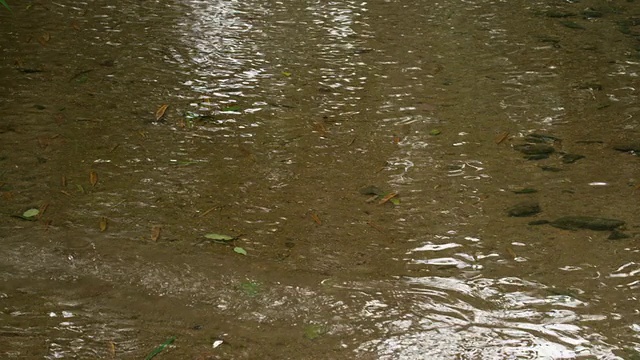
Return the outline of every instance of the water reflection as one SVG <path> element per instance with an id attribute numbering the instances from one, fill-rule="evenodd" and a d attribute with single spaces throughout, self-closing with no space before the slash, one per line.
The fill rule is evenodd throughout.
<path id="1" fill-rule="evenodd" d="M 565 212 L 605 211 L 626 219 L 636 204 L 621 181 L 635 176 L 628 159 L 576 145 L 584 132 L 607 140 L 621 130 L 634 130 L 637 62 L 564 54 L 565 39 L 585 39 L 578 34 L 563 35 L 561 44 L 540 41 L 539 35 L 560 30 L 528 12 L 530 7 L 488 1 L 439 3 L 390 1 L 371 3 L 345 0 L 325 2 L 188 1 L 173 8 L 161 3 L 131 4 L 132 14 L 108 3 L 89 15 L 69 6 L 92 34 L 107 54 L 118 48 L 122 69 L 107 68 L 92 92 L 70 80 L 33 83 L 18 77 L 20 92 L 3 83 L 5 94 L 20 93 L 17 102 L 32 104 L 67 91 L 67 101 L 45 115 L 30 110 L 28 123 L 49 123 L 66 105 L 80 108 L 67 115 L 73 126 L 56 125 L 69 147 L 31 149 L 40 128 L 1 128 L 0 136 L 21 152 L 9 161 L 0 183 L 16 186 L 19 202 L 2 193 L 13 214 L 28 204 L 52 198 L 52 224 L 3 225 L 2 264 L 6 286 L 2 336 L 14 339 L 5 354 L 20 358 L 36 340 L 47 339 L 46 358 L 107 357 L 111 341 L 121 353 L 140 355 L 159 338 L 174 332 L 208 348 L 211 334 L 190 333 L 193 328 L 214 324 L 238 339 L 223 355 L 275 358 L 291 357 L 278 351 L 307 350 L 310 358 L 326 353 L 326 343 L 336 339 L 336 354 L 351 359 L 355 348 L 360 355 L 391 359 L 510 358 L 616 358 L 611 352 L 634 345 L 638 338 L 636 299 L 638 268 L 634 243 L 606 241 L 597 234 L 527 226 L 528 220 L 508 218 L 503 210 L 518 198 L 503 188 L 536 186 L 546 219 Z M 508 138 L 502 145 L 492 142 L 495 132 L 527 133 L 534 130 L 562 132 L 568 146 L 586 152 L 588 160 L 554 175 L 513 153 Z M 356 189 L 371 183 L 399 193 L 399 205 L 362 202 Z M 591 114 L 581 106 L 597 101 L 606 119 L 622 114 L 625 122 L 595 122 L 597 131 L 574 123 Z M 202 241 L 204 234 L 216 231 L 238 235 L 235 245 L 246 248 L 248 256 L 234 254 L 232 246 Z M 593 62 L 603 67 L 611 84 L 603 89 L 586 81 L 581 69 Z M 175 110 L 164 122 L 149 121 L 153 108 L 168 101 Z M 586 187 L 607 193 L 582 193 L 585 172 L 606 180 L 607 185 Z M 326 337 L 314 342 L 301 335 L 308 324 L 326 327 Z M 86 185 L 87 164 L 96 167 L 102 178 L 97 186 Z M 53 187 L 50 176 L 73 175 L 73 186 Z M 56 61 L 78 67 L 93 54 Z M 149 228 L 162 223 L 161 239 L 150 240 Z M 100 232 L 97 219 L 108 216 L 110 229 Z M 88 112 L 114 122 L 86 122 Z M 195 357 L 195 351 L 182 346 L 180 355 Z M 74 48 L 74 36 L 59 41 Z M 12 108 L 11 122 L 23 114 Z"/>
<path id="2" fill-rule="evenodd" d="M 404 279 L 411 288 L 402 299 L 411 305 L 411 312 L 397 313 L 398 306 L 392 310 L 383 305 L 377 306 L 375 318 L 381 319 L 379 326 L 384 335 L 381 340 L 370 341 L 357 350 L 364 353 L 374 351 L 383 359 L 417 359 L 426 357 L 435 359 L 462 358 L 507 359 L 558 359 L 584 357 L 596 357 L 600 359 L 618 358 L 610 351 L 610 345 L 602 342 L 602 335 L 591 332 L 589 323 L 604 320 L 604 316 L 581 316 L 572 309 L 584 306 L 582 302 L 567 297 L 541 296 L 541 285 L 514 278 L 491 279 L 482 277 L 477 273 L 467 273 L 467 280 L 436 276 Z M 584 326 L 577 325 L 584 322 Z"/>

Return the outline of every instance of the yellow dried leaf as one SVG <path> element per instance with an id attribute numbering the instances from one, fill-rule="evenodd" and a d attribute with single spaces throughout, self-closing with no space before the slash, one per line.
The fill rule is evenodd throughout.
<path id="1" fill-rule="evenodd" d="M 161 229 L 162 227 L 159 225 L 153 225 L 151 231 L 151 237 L 152 241 L 158 241 L 159 237 L 160 237 Z"/>
<path id="2" fill-rule="evenodd" d="M 163 104 L 163 105 L 159 107 L 155 114 L 156 120 L 157 121 L 159 121 L 164 116 L 167 109 L 169 105 L 167 104 Z"/>
<path id="3" fill-rule="evenodd" d="M 116 352 L 115 343 L 111 341 L 110 343 L 109 341 L 109 351 L 111 358 L 115 358 Z"/>
<path id="4" fill-rule="evenodd" d="M 311 213 L 310 215 L 313 220 L 319 225 L 323 224 L 322 223 L 318 215 L 314 213 Z"/>
<path id="5" fill-rule="evenodd" d="M 94 188 L 97 183 L 98 181 L 98 176 L 96 172 L 95 171 L 91 171 L 90 174 L 90 183 Z"/>
<path id="6" fill-rule="evenodd" d="M 495 138 L 495 143 L 498 144 L 502 143 L 503 142 L 507 139 L 509 138 L 510 133 L 507 131 L 506 131 L 502 133 Z"/>
<path id="7" fill-rule="evenodd" d="M 108 225 L 108 221 L 106 217 L 101 217 L 99 225 L 100 227 L 100 231 L 103 232 L 107 230 Z"/>
<path id="8" fill-rule="evenodd" d="M 44 46 L 50 41 L 51 37 L 49 33 L 45 33 L 37 39 L 39 43 L 43 46 Z"/>

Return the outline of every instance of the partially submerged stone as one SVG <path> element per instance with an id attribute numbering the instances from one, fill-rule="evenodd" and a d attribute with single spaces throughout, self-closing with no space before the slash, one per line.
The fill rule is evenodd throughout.
<path id="1" fill-rule="evenodd" d="M 518 151 L 526 155 L 547 155 L 553 153 L 555 150 L 553 146 L 547 144 L 541 143 L 528 143 L 526 144 L 513 145 L 513 148 Z"/>
<path id="2" fill-rule="evenodd" d="M 626 223 L 620 220 L 585 216 L 567 216 L 555 220 L 549 223 L 551 225 L 558 228 L 570 230 L 583 229 L 587 229 L 599 231 L 610 231 L 622 226 Z"/>
<path id="3" fill-rule="evenodd" d="M 609 236 L 608 239 L 611 240 L 617 240 L 629 238 L 632 236 L 618 230 L 613 230 Z"/>
<path id="4" fill-rule="evenodd" d="M 585 156 L 577 154 L 566 154 L 561 157 L 563 163 L 564 163 L 568 164 L 573 163 L 585 157 Z"/>
<path id="5" fill-rule="evenodd" d="M 616 150 L 625 152 L 629 152 L 632 151 L 637 153 L 640 152 L 640 141 L 620 141 L 611 145 Z"/>

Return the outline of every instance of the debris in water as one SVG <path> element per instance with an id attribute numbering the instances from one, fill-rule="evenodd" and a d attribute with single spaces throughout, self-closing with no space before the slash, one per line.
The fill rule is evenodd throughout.
<path id="1" fill-rule="evenodd" d="M 106 217 L 101 217 L 99 225 L 101 233 L 107 230 L 108 225 L 108 221 Z"/>
<path id="2" fill-rule="evenodd" d="M 151 237 L 152 241 L 156 241 L 157 242 L 161 233 L 161 231 L 162 227 L 159 225 L 153 225 L 151 231 Z"/>
<path id="3" fill-rule="evenodd" d="M 96 172 L 95 171 L 91 171 L 90 174 L 90 183 L 94 188 L 97 183 L 98 181 L 98 176 Z"/>
<path id="4" fill-rule="evenodd" d="M 176 338 L 174 335 L 162 344 L 155 348 L 150 354 L 145 357 L 145 360 L 149 360 L 153 358 L 161 352 L 168 346 L 172 344 L 175 340 Z"/>
<path id="5" fill-rule="evenodd" d="M 167 104 L 163 104 L 163 105 L 159 107 L 155 114 L 156 121 L 160 121 L 164 116 L 167 109 L 169 105 Z"/>

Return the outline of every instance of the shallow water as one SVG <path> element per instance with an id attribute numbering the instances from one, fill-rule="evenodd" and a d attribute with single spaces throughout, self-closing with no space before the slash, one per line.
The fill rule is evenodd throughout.
<path id="1" fill-rule="evenodd" d="M 612 149 L 620 141 L 638 141 L 638 5 L 633 2 L 438 2 L 268 1 L 86 3 L 66 2 L 13 4 L 14 15 L 1 12 L 0 181 L 2 209 L 0 253 L 2 358 L 145 358 L 155 347 L 176 336 L 156 358 L 227 359 L 623 359 L 639 357 L 638 263 L 640 168 L 637 155 Z M 569 214 L 624 219 L 626 239 L 608 240 L 609 232 L 527 225 L 534 220 L 552 220 Z M 544 160 L 527 160 L 514 147 L 532 133 L 555 135 L 554 154 Z M 508 217 L 507 209 L 524 200 L 537 201 L 543 212 L 531 217 Z M 398 196 L 385 203 L 359 191 L 370 184 Z M 206 240 L 208 232 L 238 237 L 230 246 Z M 44 212 L 33 222 L 12 217 L 34 207 Z M 584 155 L 575 163 L 562 162 L 562 153 Z M 158 122 L 155 112 L 163 103 L 170 106 Z M 538 190 L 530 194 L 513 193 L 526 187 Z"/>

